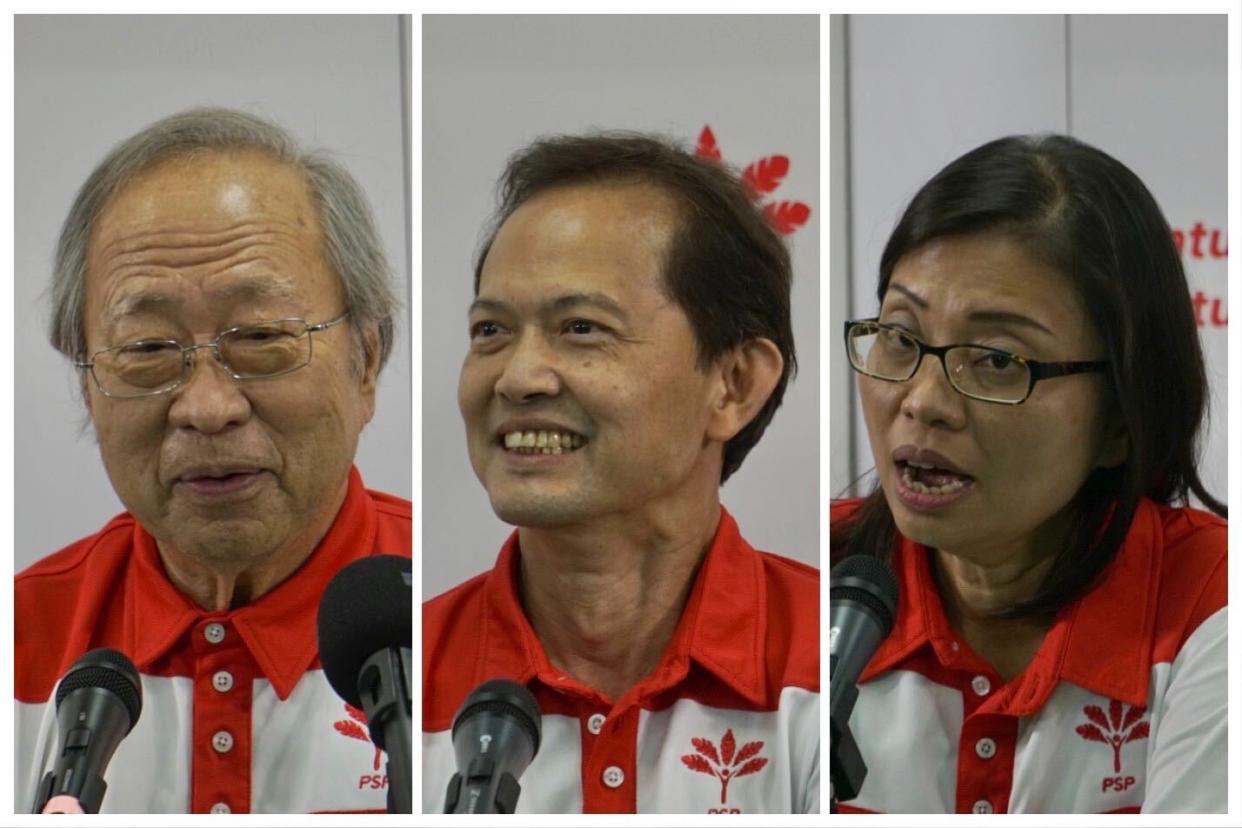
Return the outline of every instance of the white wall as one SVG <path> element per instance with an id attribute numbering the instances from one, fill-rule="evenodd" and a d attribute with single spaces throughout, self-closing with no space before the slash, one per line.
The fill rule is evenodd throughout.
<path id="1" fill-rule="evenodd" d="M 330 149 L 360 182 L 371 201 L 403 304 L 409 295 L 409 223 L 402 77 L 408 72 L 400 40 L 403 29 L 396 16 L 350 17 L 182 16 L 153 17 L 19 16 L 15 22 L 15 398 L 15 570 L 99 528 L 122 508 L 107 479 L 77 391 L 74 370 L 47 342 L 48 289 L 55 240 L 77 188 L 112 146 L 157 119 L 190 106 L 211 104 L 239 107 L 282 124 L 306 146 Z M 368 485 L 409 498 L 411 489 L 409 320 L 402 309 L 393 356 L 382 377 L 376 419 L 365 431 L 357 462 Z"/>
<path id="2" fill-rule="evenodd" d="M 791 236 L 794 266 L 794 326 L 801 369 L 766 435 L 721 495 L 753 545 L 813 563 L 818 561 L 818 379 L 819 199 L 818 20 L 814 17 L 613 16 L 451 17 L 428 16 L 423 18 L 423 404 L 424 596 L 432 596 L 491 566 L 509 528 L 498 521 L 470 468 L 455 397 L 458 372 L 467 347 L 466 311 L 471 298 L 471 265 L 481 232 L 494 207 L 494 185 L 507 157 L 538 136 L 596 128 L 659 131 L 693 142 L 705 124 L 711 124 L 728 163 L 742 166 L 767 154 L 782 153 L 791 159 L 791 172 L 773 196 L 807 202 L 813 210 L 808 224 Z"/>
<path id="3" fill-rule="evenodd" d="M 850 272 L 833 272 L 833 279 L 851 279 L 852 306 L 833 305 L 833 371 L 850 371 L 838 335 L 847 313 L 855 317 L 873 314 L 879 257 L 892 227 L 917 189 L 947 162 L 985 141 L 1008 134 L 1049 131 L 1069 133 L 1103 149 L 1132 168 L 1152 191 L 1172 226 L 1191 233 L 1196 222 L 1223 231 L 1226 226 L 1226 33 L 1224 16 L 850 16 L 846 21 L 850 214 Z M 1192 292 L 1205 293 L 1202 333 L 1214 398 L 1201 469 L 1207 487 L 1221 499 L 1226 499 L 1225 327 L 1211 325 L 1212 298 L 1218 298 L 1224 315 L 1226 259 L 1210 257 L 1209 239 L 1202 240 L 1200 257 L 1183 253 Z M 853 478 L 873 468 L 865 429 L 857 428 L 849 457 L 833 456 L 830 493 L 839 495 Z M 848 423 L 850 405 L 859 418 L 855 393 L 847 401 L 834 396 L 830 415 L 832 434 Z"/>

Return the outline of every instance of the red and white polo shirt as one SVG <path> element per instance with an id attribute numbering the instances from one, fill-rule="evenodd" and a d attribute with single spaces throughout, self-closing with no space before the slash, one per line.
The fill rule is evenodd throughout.
<path id="1" fill-rule="evenodd" d="M 865 669 L 850 726 L 869 771 L 858 798 L 841 806 L 842 812 L 1002 813 L 1225 812 L 1227 808 L 1226 751 L 1227 691 L 1226 608 L 1226 521 L 1190 508 L 1174 508 L 1143 500 L 1122 548 L 1091 591 L 1059 613 L 1030 665 L 1007 683 L 949 627 L 932 575 L 927 548 L 903 538 L 893 563 L 901 588 L 895 628 Z M 832 505 L 833 524 L 857 507 L 858 500 Z"/>
<path id="2" fill-rule="evenodd" d="M 819 807 L 819 570 L 772 554 L 756 551 L 741 537 L 734 519 L 722 509 L 721 520 L 673 637 L 655 670 L 615 702 L 559 671 L 550 662 L 520 606 L 516 576 L 520 552 L 516 531 L 502 548 L 495 568 L 423 604 L 424 680 L 423 811 L 442 813 L 447 786 L 457 767 L 450 735 L 453 716 L 469 692 L 487 679 L 508 678 L 529 686 L 542 710 L 542 742 L 537 756 L 521 778 L 520 813 L 626 812 L 699 813 L 817 812 Z"/>
<path id="3" fill-rule="evenodd" d="M 105 645 L 130 656 L 142 676 L 143 706 L 141 716 L 108 765 L 103 813 L 384 811 L 387 781 L 381 756 L 368 739 L 364 715 L 347 707 L 326 682 L 318 657 L 316 618 L 321 593 L 336 572 L 352 560 L 372 554 L 411 555 L 411 507 L 408 501 L 366 490 L 353 468 L 346 498 L 329 532 L 301 569 L 252 604 L 226 612 L 208 612 L 190 601 L 167 580 L 153 539 L 127 512 L 112 520 L 102 531 L 44 559 L 18 575 L 15 583 L 16 809 L 29 813 L 41 775 L 54 764 L 58 740 L 53 689 L 63 672 L 86 651 Z"/>

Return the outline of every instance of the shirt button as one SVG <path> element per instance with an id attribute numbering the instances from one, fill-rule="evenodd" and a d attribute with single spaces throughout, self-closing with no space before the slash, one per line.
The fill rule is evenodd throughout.
<path id="1" fill-rule="evenodd" d="M 599 735 L 601 732 L 606 719 L 605 715 L 597 713 L 590 716 L 587 721 L 587 730 L 593 735 Z"/>
<path id="2" fill-rule="evenodd" d="M 974 692 L 979 696 L 985 696 L 991 691 L 991 685 L 990 681 L 986 676 L 978 675 L 972 679 L 971 685 Z"/>
<path id="3" fill-rule="evenodd" d="M 993 808 L 990 802 L 986 800 L 978 800 L 973 804 L 972 809 L 973 813 L 978 814 L 989 814 L 993 813 Z"/>
<path id="4" fill-rule="evenodd" d="M 231 814 L 231 809 L 225 802 L 216 802 L 210 809 L 210 813 L 215 814 Z"/>
<path id="5" fill-rule="evenodd" d="M 212 740 L 212 747 L 219 753 L 227 753 L 233 747 L 234 741 L 233 736 L 227 731 L 221 730 L 214 734 Z"/>
<path id="6" fill-rule="evenodd" d="M 619 766 L 610 766 L 604 771 L 602 776 L 604 784 L 608 787 L 614 789 L 619 787 L 625 782 L 625 775 L 623 770 Z"/>
<path id="7" fill-rule="evenodd" d="M 990 759 L 996 754 L 996 743 L 990 738 L 985 737 L 978 740 L 975 745 L 976 754 L 983 759 Z"/>
<path id="8" fill-rule="evenodd" d="M 220 643 L 225 637 L 225 629 L 223 625 L 219 623 L 213 622 L 205 626 L 203 633 L 205 638 L 209 643 L 216 644 Z"/>
<path id="9" fill-rule="evenodd" d="M 215 673 L 212 678 L 213 687 L 219 692 L 224 693 L 232 689 L 234 682 L 233 676 L 227 671 L 222 670 Z"/>

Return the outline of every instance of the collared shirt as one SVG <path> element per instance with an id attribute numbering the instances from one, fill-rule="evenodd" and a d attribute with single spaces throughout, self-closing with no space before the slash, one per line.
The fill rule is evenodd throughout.
<path id="1" fill-rule="evenodd" d="M 53 766 L 59 742 L 53 689 L 62 674 L 83 652 L 107 646 L 129 655 L 140 673 L 144 703 L 138 722 L 116 751 L 104 776 L 108 787 L 100 811 L 125 813 L 230 812 L 385 811 L 387 780 L 381 755 L 369 741 L 364 714 L 346 706 L 326 682 L 318 657 L 316 618 L 320 595 L 335 573 L 352 560 L 372 554 L 411 555 L 411 509 L 408 501 L 366 490 L 356 469 L 351 470 L 346 497 L 333 525 L 307 561 L 290 577 L 249 605 L 229 611 L 205 611 L 176 589 L 166 577 L 154 539 L 127 512 L 112 520 L 102 531 L 38 562 L 17 576 L 15 585 L 16 807 L 29 812 L 42 774 Z"/>
<path id="2" fill-rule="evenodd" d="M 1227 803 L 1226 762 L 1226 521 L 1197 509 L 1165 507 L 1143 499 L 1122 548 L 1090 591 L 1058 613 L 1029 666 L 1007 682 L 949 626 L 934 580 L 927 548 L 903 538 L 892 562 L 901 587 L 895 627 L 864 670 L 850 726 L 869 771 L 858 798 L 841 806 L 841 811 L 1018 813 L 1179 812 L 1225 812 Z M 833 524 L 857 507 L 858 500 L 833 505 Z"/>
<path id="3" fill-rule="evenodd" d="M 732 517 L 723 508 L 719 527 L 697 575 L 674 635 L 654 670 L 615 702 L 554 668 L 521 608 L 517 583 L 518 533 L 505 542 L 495 568 L 424 604 L 424 696 L 423 779 L 424 812 L 442 812 L 448 783 L 456 768 L 450 728 L 459 705 L 476 686 L 492 678 L 509 678 L 530 687 L 542 711 L 542 741 L 537 755 L 522 777 L 519 813 L 614 812 L 782 813 L 818 811 L 819 743 L 818 569 L 756 550 L 743 540 Z"/>

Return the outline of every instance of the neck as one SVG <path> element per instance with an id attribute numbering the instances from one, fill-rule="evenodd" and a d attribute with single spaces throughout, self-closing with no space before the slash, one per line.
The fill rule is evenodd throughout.
<path id="1" fill-rule="evenodd" d="M 714 537 L 720 518 L 718 491 L 692 509 L 674 508 L 641 521 L 620 518 L 567 528 L 523 528 L 518 532 L 521 551 L 521 594 L 525 610 L 553 665 L 614 701 L 655 668 L 676 630 L 698 566 Z"/>
<path id="2" fill-rule="evenodd" d="M 179 546 L 157 538 L 157 546 L 166 574 L 175 587 L 199 606 L 210 611 L 228 611 L 254 602 L 288 578 L 308 559 L 330 529 L 344 501 L 348 486 L 347 480 L 335 495 L 329 508 L 318 513 L 312 522 L 302 530 L 271 548 L 258 551 L 248 550 L 243 554 L 213 548 L 207 545 L 199 547 Z"/>

